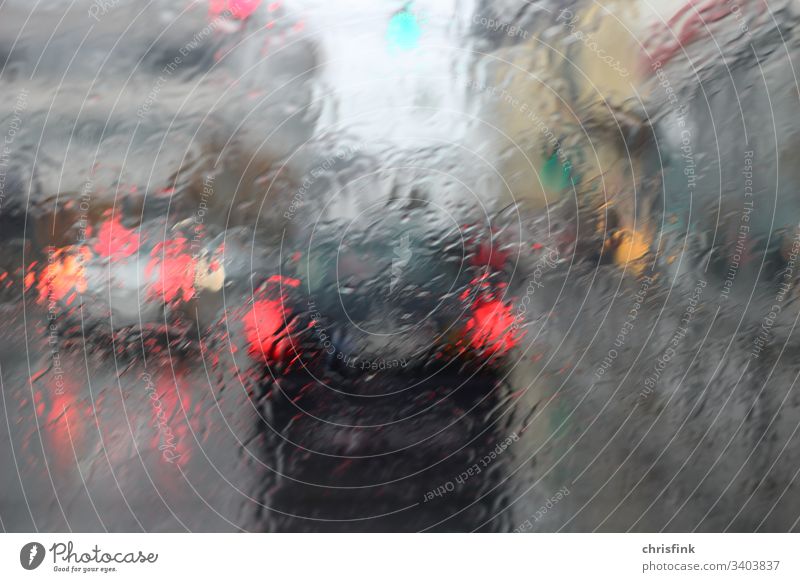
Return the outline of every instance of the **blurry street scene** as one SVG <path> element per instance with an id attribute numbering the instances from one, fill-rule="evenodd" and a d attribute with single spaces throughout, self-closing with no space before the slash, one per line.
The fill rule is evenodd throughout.
<path id="1" fill-rule="evenodd" d="M 800 329 L 800 86 L 800 0 L 119 0 L 5 0 L 0 12 L 0 530 L 12 532 L 352 531 L 577 532 L 606 531 L 800 531 Z"/>

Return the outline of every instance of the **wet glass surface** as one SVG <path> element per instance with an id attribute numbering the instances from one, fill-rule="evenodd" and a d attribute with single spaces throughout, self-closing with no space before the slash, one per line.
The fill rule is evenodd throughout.
<path id="1" fill-rule="evenodd" d="M 797 37 L 800 8 L 796 2 L 511 0 L 133 2 L 128 0 L 33 3 L 11 0 L 0 6 L 0 365 L 0 526 L 6 531 L 797 531 L 800 406 L 796 383 L 799 224 Z"/>

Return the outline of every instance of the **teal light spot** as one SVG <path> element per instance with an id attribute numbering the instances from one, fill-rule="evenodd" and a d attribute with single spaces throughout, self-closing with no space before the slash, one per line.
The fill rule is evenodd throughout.
<path id="1" fill-rule="evenodd" d="M 407 7 L 395 14 L 390 20 L 387 32 L 387 40 L 390 50 L 408 51 L 417 48 L 421 34 L 421 28 L 417 17 Z"/>
<path id="2" fill-rule="evenodd" d="M 546 188 L 557 191 L 568 188 L 571 184 L 571 163 L 567 160 L 562 161 L 557 151 L 554 151 L 550 157 L 544 162 L 541 172 L 541 179 Z"/>

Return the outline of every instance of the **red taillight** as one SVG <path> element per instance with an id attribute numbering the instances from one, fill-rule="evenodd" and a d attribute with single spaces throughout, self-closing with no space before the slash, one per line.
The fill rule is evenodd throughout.
<path id="1" fill-rule="evenodd" d="M 115 259 L 128 257 L 136 253 L 139 248 L 139 238 L 134 229 L 129 229 L 123 226 L 119 217 L 107 219 L 100 227 L 97 236 L 97 241 L 94 247 L 95 252 L 104 257 L 110 257 Z"/>
<path id="2" fill-rule="evenodd" d="M 466 325 L 465 329 L 470 346 L 474 349 L 483 353 L 488 352 L 492 355 L 506 353 L 518 343 L 519 338 L 517 333 L 511 305 L 505 304 L 499 299 L 484 300 L 478 299 L 472 306 L 472 315 Z"/>
<path id="3" fill-rule="evenodd" d="M 155 272 L 156 280 L 150 290 L 150 295 L 154 297 L 162 297 L 165 303 L 170 303 L 176 300 L 190 301 L 195 295 L 194 283 L 197 261 L 188 251 L 187 239 L 180 237 L 160 242 L 155 245 L 150 254 L 151 258 L 145 269 L 145 275 L 150 278 Z"/>
<path id="4" fill-rule="evenodd" d="M 250 356 L 267 364 L 286 363 L 293 357 L 293 349 L 290 334 L 293 328 L 291 321 L 292 313 L 286 305 L 285 296 L 286 288 L 297 288 L 300 284 L 300 280 L 276 275 L 268 278 L 264 286 L 257 292 L 252 304 L 241 318 Z"/>

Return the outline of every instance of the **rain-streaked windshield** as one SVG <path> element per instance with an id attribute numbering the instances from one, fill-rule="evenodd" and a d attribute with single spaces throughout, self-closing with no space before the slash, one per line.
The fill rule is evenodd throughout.
<path id="1" fill-rule="evenodd" d="M 800 121 L 796 72 L 800 10 L 796 1 L 658 0 L 279 0 L 93 0 L 36 2 L 9 0 L 0 4 L 0 528 L 10 531 L 784 531 L 797 529 L 800 402 L 795 391 L 800 237 Z"/>

